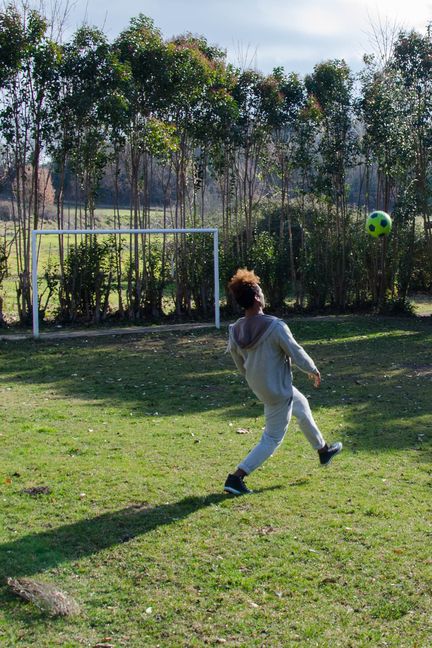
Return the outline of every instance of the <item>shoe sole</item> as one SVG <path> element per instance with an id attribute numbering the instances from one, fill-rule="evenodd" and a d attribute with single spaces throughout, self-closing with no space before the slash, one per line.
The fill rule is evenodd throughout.
<path id="1" fill-rule="evenodd" d="M 343 450 L 343 447 L 342 444 L 338 451 L 334 453 L 328 461 L 324 464 L 320 464 L 321 467 L 323 468 L 327 468 L 335 457 Z"/>
<path id="2" fill-rule="evenodd" d="M 237 496 L 250 494 L 252 491 L 245 492 L 241 491 L 239 491 L 233 488 L 228 486 L 229 487 L 224 487 L 224 491 L 230 494 L 237 495 Z"/>

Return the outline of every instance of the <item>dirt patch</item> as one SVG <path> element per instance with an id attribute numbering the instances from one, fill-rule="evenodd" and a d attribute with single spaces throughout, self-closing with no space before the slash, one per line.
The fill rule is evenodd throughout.
<path id="1" fill-rule="evenodd" d="M 23 489 L 22 488 L 21 493 L 30 495 L 31 496 L 47 495 L 51 493 L 51 489 L 49 487 L 45 486 L 35 486 L 37 487 L 32 487 Z"/>
<path id="2" fill-rule="evenodd" d="M 421 377 L 427 377 L 432 376 L 432 365 L 407 364 L 400 365 L 400 368 L 407 369 L 411 372 L 416 376 Z"/>

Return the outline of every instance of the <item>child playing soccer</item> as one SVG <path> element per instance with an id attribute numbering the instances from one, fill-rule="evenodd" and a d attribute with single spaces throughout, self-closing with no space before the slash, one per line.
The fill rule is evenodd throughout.
<path id="1" fill-rule="evenodd" d="M 308 375 L 318 389 L 321 381 L 320 373 L 311 358 L 295 340 L 286 324 L 278 318 L 264 314 L 265 302 L 259 279 L 254 272 L 246 269 L 239 269 L 229 282 L 229 288 L 236 301 L 244 310 L 244 316 L 229 327 L 229 350 L 238 369 L 245 377 L 248 384 L 259 400 L 264 403 L 265 426 L 264 432 L 259 442 L 243 460 L 233 474 L 229 474 L 223 490 L 236 495 L 251 493 L 244 482 L 244 478 L 261 465 L 282 443 L 292 415 L 298 419 L 299 427 L 311 445 L 318 453 L 321 465 L 326 466 L 342 449 L 342 443 L 338 442 L 328 446 L 315 422 L 306 397 L 292 385 L 291 361 Z"/>

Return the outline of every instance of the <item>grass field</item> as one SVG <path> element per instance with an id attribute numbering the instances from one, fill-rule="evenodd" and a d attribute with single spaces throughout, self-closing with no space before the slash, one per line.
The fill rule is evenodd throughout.
<path id="1" fill-rule="evenodd" d="M 418 293 L 411 297 L 412 302 L 415 307 L 415 312 L 417 316 L 425 317 L 432 316 L 432 294 Z"/>
<path id="2" fill-rule="evenodd" d="M 316 361 L 323 374 L 322 389 L 312 392 L 306 377 L 297 370 L 294 381 L 310 398 L 317 420 L 327 439 L 344 441 L 345 450 L 326 471 L 319 468 L 316 457 L 293 422 L 279 452 L 247 480 L 256 493 L 237 499 L 221 493 L 225 476 L 258 439 L 263 423 L 262 410 L 225 353 L 226 331 L 207 331 L 47 342 L 0 342 L 1 481 L 0 574 L 0 643 L 1 647 L 54 646 L 175 647 L 228 646 L 245 647 L 306 646 L 356 648 L 364 646 L 429 647 L 432 641 L 432 419 L 430 411 L 432 388 L 432 327 L 429 319 L 342 318 L 292 321 L 292 330 Z M 55 619 L 12 596 L 2 584 L 7 576 L 24 576 L 54 584 L 75 598 L 81 607 L 80 616 Z M 44 485 L 50 492 L 35 496 L 25 490 Z"/>

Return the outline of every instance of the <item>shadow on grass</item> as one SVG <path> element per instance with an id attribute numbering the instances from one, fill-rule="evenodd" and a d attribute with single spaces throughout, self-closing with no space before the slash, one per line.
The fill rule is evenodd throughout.
<path id="1" fill-rule="evenodd" d="M 177 502 L 164 504 L 153 507 L 145 503 L 132 505 L 119 511 L 109 512 L 90 519 L 86 519 L 48 531 L 30 534 L 17 540 L 0 545 L 0 583 L 4 584 L 6 577 L 15 577 L 30 576 L 42 571 L 51 569 L 63 563 L 76 560 L 93 555 L 103 550 L 132 540 L 157 528 L 185 518 L 201 509 L 235 499 L 233 496 L 223 493 L 214 493 L 209 495 L 187 497 Z M 281 485 L 256 490 L 248 498 L 263 492 L 280 489 Z"/>
<path id="2" fill-rule="evenodd" d="M 50 343 L 9 344 L 2 349 L 3 362 L 0 371 L 0 380 L 6 385 L 24 383 L 51 389 L 56 398 L 74 398 L 90 402 L 95 407 L 108 405 L 144 418 L 157 412 L 159 416 L 183 416 L 206 412 L 222 420 L 249 418 L 262 416 L 262 407 L 254 402 L 250 390 L 238 374 L 226 349 L 226 332 L 193 331 L 186 334 L 172 333 L 150 337 L 82 339 Z M 312 395 L 311 406 L 329 410 L 344 408 L 344 420 L 358 450 L 375 450 L 412 447 L 423 427 L 422 417 L 427 410 L 427 394 L 431 385 L 429 375 L 415 376 L 419 367 L 429 368 L 432 379 L 431 326 L 415 319 L 355 318 L 339 321 L 288 321 L 299 341 L 308 341 L 308 349 L 322 371 L 324 379 L 322 389 Z M 303 391 L 303 383 L 300 377 L 298 387 Z M 323 430 L 330 436 L 333 431 Z"/>

